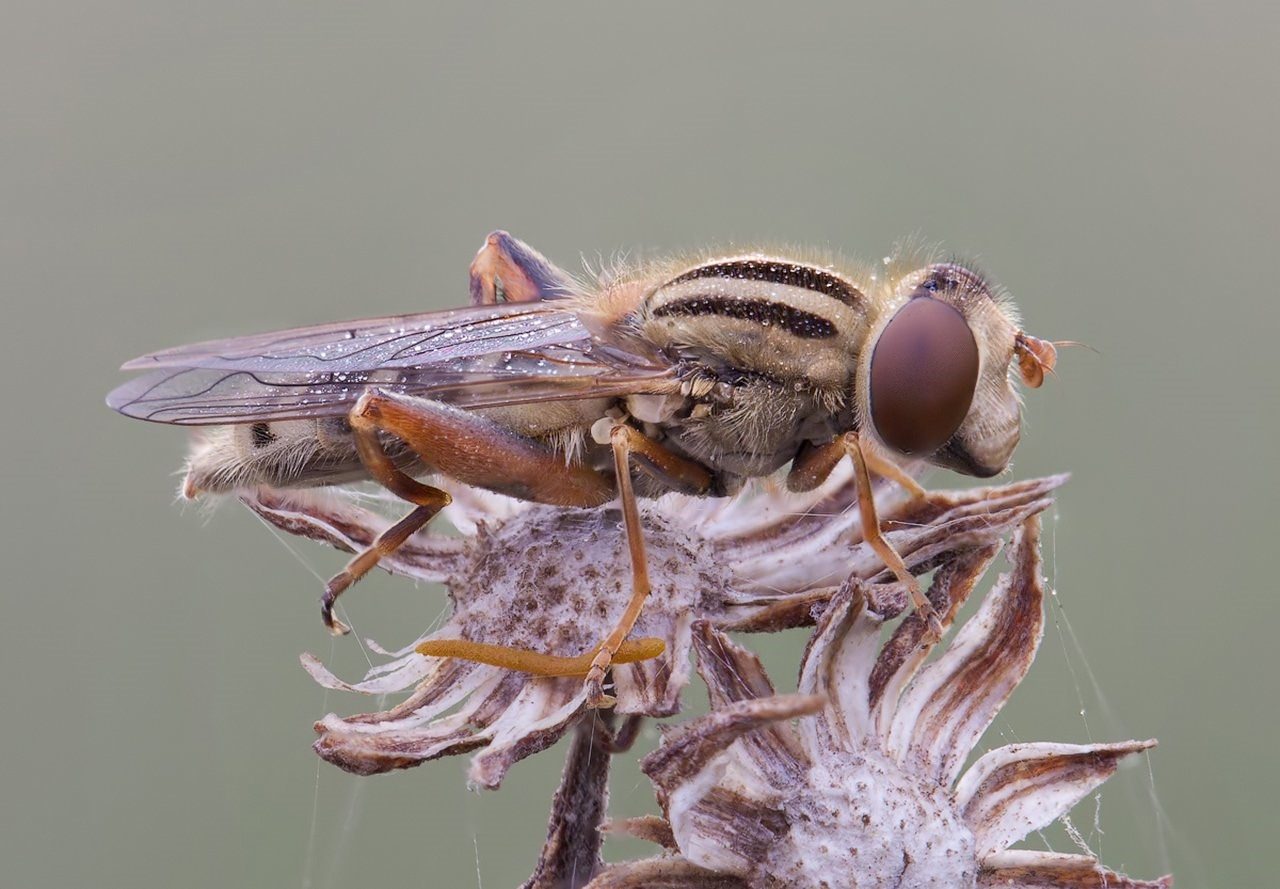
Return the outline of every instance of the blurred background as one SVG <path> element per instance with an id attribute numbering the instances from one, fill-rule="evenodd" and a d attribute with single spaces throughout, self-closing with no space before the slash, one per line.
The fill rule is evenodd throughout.
<path id="1" fill-rule="evenodd" d="M 319 690 L 297 664 L 311 650 L 349 679 L 367 666 L 354 638 L 331 642 L 315 613 L 320 582 L 343 558 L 305 541 L 284 546 L 234 503 L 211 513 L 173 503 L 185 434 L 120 419 L 101 403 L 125 358 L 202 337 L 465 303 L 467 264 L 489 230 L 503 226 L 568 267 L 623 248 L 649 253 L 707 244 L 800 243 L 875 259 L 915 232 L 975 259 L 1018 298 L 1031 332 L 1095 346 L 1063 352 L 1059 374 L 1031 398 L 1015 476 L 1072 470 L 1045 537 L 1058 597 L 1038 664 L 983 743 L 1159 737 L 1162 746 L 1084 803 L 1074 821 L 1107 865 L 1149 878 L 1172 868 L 1182 886 L 1270 886 L 1277 805 L 1277 609 L 1269 547 L 1275 546 L 1277 396 L 1275 263 L 1280 14 L 1270 5 L 1113 4 L 969 5 L 522 4 L 170 3 L 7 4 L 0 44 L 0 254 L 10 406 L 4 430 L 2 533 L 0 852 L 7 887 L 340 886 L 511 887 L 527 877 L 541 844 L 564 745 L 517 766 L 499 793 L 468 792 L 461 758 L 364 781 L 319 763 L 309 749 L 314 718 L 369 709 L 371 701 Z M 377 575 L 346 601 L 359 633 L 398 647 L 441 613 L 444 594 Z M 649 786 L 625 757 L 613 781 L 616 813 L 654 811 Z M 794 672 L 804 635 L 757 640 L 783 685 Z M 645 854 L 640 844 L 610 843 L 610 857 Z M 1047 837 L 1061 852 L 1075 849 L 1060 829 Z"/>

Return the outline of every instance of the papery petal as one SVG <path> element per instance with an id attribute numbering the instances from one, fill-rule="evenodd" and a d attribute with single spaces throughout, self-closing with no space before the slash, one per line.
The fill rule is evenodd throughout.
<path id="1" fill-rule="evenodd" d="M 735 702 L 774 696 L 774 688 L 757 657 L 716 630 L 706 620 L 694 624 L 694 645 L 698 653 L 698 671 L 708 688 L 712 709 L 721 709 Z M 777 724 L 757 729 L 740 738 L 738 743 L 745 759 L 768 785 L 782 789 L 794 784 L 810 764 L 792 726 Z"/>
<path id="2" fill-rule="evenodd" d="M 979 876 L 978 885 L 984 889 L 1170 889 L 1173 885 L 1172 876 L 1166 876 L 1154 881 L 1135 880 L 1104 868 L 1092 856 L 1061 854 L 1049 852 L 1017 850 L 1000 853 L 987 859 Z"/>
<path id="3" fill-rule="evenodd" d="M 1052 504 L 1051 492 L 1066 481 L 1069 476 L 1060 475 L 997 487 L 967 490 L 946 496 L 932 495 L 926 500 L 909 502 L 902 511 L 884 518 L 885 535 L 914 570 L 930 569 L 950 553 L 997 543 L 1025 523 L 1026 519 L 1042 512 Z M 885 568 L 882 573 L 885 579 L 892 579 Z"/>
<path id="4" fill-rule="evenodd" d="M 851 462 L 842 461 L 823 484 L 807 492 L 790 492 L 773 479 L 758 480 L 733 499 L 720 501 L 724 505 L 702 529 L 707 536 L 720 539 L 740 558 L 805 537 L 816 528 L 838 516 L 844 521 L 858 522 L 857 512 L 851 508 L 856 501 L 856 490 Z M 878 478 L 872 481 L 877 495 L 889 491 L 889 483 Z M 710 498 L 696 498 L 707 503 Z"/>
<path id="5" fill-rule="evenodd" d="M 780 809 L 745 793 L 716 786 L 701 794 L 693 804 L 678 803 L 674 797 L 693 793 L 693 788 L 683 788 L 674 795 L 670 817 L 678 847 L 682 855 L 695 864 L 727 874 L 746 875 L 758 870 L 760 864 L 787 833 L 789 826 L 786 814 Z"/>
<path id="6" fill-rule="evenodd" d="M 1113 744 L 1079 745 L 1040 743 L 1010 745 L 990 752 L 978 760 L 965 774 L 955 789 L 956 805 L 975 836 L 978 860 L 1004 850 L 1033 831 L 1053 822 L 1114 773 L 1121 758 L 1156 746 L 1154 739 Z"/>
<path id="7" fill-rule="evenodd" d="M 291 489 L 287 491 L 264 487 L 239 494 L 240 501 L 263 520 L 287 533 L 319 541 L 346 552 L 355 552 L 367 548 L 379 534 L 393 523 L 393 519 L 357 505 L 354 498 L 335 490 Z M 411 536 L 396 552 L 380 559 L 379 566 L 390 572 L 425 582 L 442 582 L 462 568 L 464 561 L 465 542 L 461 539 L 434 535 L 424 531 Z M 407 513 L 410 507 L 404 504 L 400 510 Z"/>
<path id="8" fill-rule="evenodd" d="M 880 514 L 885 535 L 912 571 L 918 573 L 934 566 L 950 553 L 997 543 L 1029 516 L 1044 510 L 1052 502 L 1050 493 L 1068 477 L 1061 475 L 996 487 L 932 493 L 922 501 L 902 500 Z M 864 542 L 851 547 L 850 525 L 843 520 L 825 519 L 793 543 L 777 544 L 753 556 L 743 556 L 728 548 L 721 555 L 734 569 L 737 589 L 743 591 L 729 603 L 745 611 L 731 618 L 738 621 L 748 620 L 751 606 L 770 607 L 791 594 L 812 597 L 815 586 L 835 585 L 850 577 L 866 580 L 891 579 L 880 557 Z"/>
<path id="9" fill-rule="evenodd" d="M 1038 517 L 1027 519 L 1014 538 L 1007 555 L 1013 569 L 1001 576 L 975 616 L 962 627 L 944 653 L 921 670 L 899 701 L 891 722 L 885 748 L 906 768 L 919 771 L 921 777 L 949 787 L 972 748 L 1031 667 L 1043 630 L 1042 588 Z"/>
<path id="10" fill-rule="evenodd" d="M 680 694 L 688 683 L 691 670 L 691 627 L 693 616 L 691 609 L 677 613 L 665 628 L 650 621 L 642 622 L 632 634 L 633 639 L 649 635 L 664 636 L 668 650 L 660 657 L 628 664 L 614 665 L 612 673 L 617 701 L 616 712 L 623 714 L 639 714 L 658 717 L 674 715 L 680 708 Z M 671 635 L 665 636 L 664 629 Z"/>
<path id="11" fill-rule="evenodd" d="M 526 681 L 518 696 L 492 723 L 486 732 L 490 739 L 488 745 L 473 758 L 468 774 L 470 782 L 475 786 L 490 789 L 497 788 L 513 764 L 554 744 L 585 707 L 586 694 L 579 679 L 535 679 L 523 677 Z"/>
<path id="12" fill-rule="evenodd" d="M 429 633 L 421 636 L 408 644 L 396 649 L 387 649 L 375 640 L 369 637 L 365 637 L 364 642 L 366 646 L 371 652 L 396 659 L 402 659 L 411 654 L 415 654 L 418 647 L 422 642 L 434 636 Z M 370 670 L 369 675 L 386 673 L 395 668 L 395 661 L 380 665 L 376 665 Z"/>
<path id="13" fill-rule="evenodd" d="M 797 692 L 821 696 L 827 702 L 819 715 L 801 723 L 800 731 L 810 756 L 817 757 L 825 750 L 838 749 L 852 751 L 861 746 L 871 730 L 869 708 L 869 678 L 879 647 L 880 619 L 865 610 L 864 586 L 855 582 L 844 586 L 832 599 L 820 618 L 803 656 Z"/>
<path id="14" fill-rule="evenodd" d="M 777 597 L 762 598 L 758 596 L 745 597 L 730 605 L 716 624 L 725 630 L 757 633 L 769 633 L 811 625 L 814 621 L 813 615 L 825 608 L 826 604 L 839 587 L 835 585 L 818 587 L 801 593 L 787 594 Z M 739 606 L 738 602 L 750 603 Z"/>
<path id="15" fill-rule="evenodd" d="M 821 501 L 806 511 L 787 516 L 785 521 L 774 521 L 770 515 L 764 528 L 721 541 L 722 557 L 730 565 L 744 590 L 758 590 L 773 593 L 802 592 L 824 584 L 837 584 L 851 573 L 864 577 L 883 569 L 883 564 L 867 545 L 852 545 L 861 539 L 859 515 L 852 498 L 846 504 L 841 497 L 839 502 Z M 875 483 L 875 495 L 881 517 L 893 515 L 906 502 L 906 494 L 887 483 Z"/>
<path id="16" fill-rule="evenodd" d="M 452 501 L 441 515 L 463 536 L 474 536 L 482 524 L 490 525 L 502 522 L 529 507 L 528 503 L 479 488 L 464 485 L 442 476 L 433 480 L 433 484 L 450 494 Z"/>
<path id="17" fill-rule="evenodd" d="M 747 889 L 747 884 L 738 878 L 701 868 L 680 857 L 668 857 L 611 865 L 584 889 Z"/>
<path id="18" fill-rule="evenodd" d="M 757 656 L 716 629 L 709 621 L 699 620 L 693 626 L 693 642 L 698 654 L 698 671 L 707 686 L 712 709 L 718 709 L 735 702 L 773 696 L 776 690 Z"/>
<path id="19" fill-rule="evenodd" d="M 420 682 L 425 682 L 430 686 L 444 688 L 454 685 L 480 665 L 467 662 L 429 658 L 414 653 L 392 663 L 397 667 L 392 670 L 371 670 L 366 679 L 356 683 L 346 683 L 330 671 L 311 653 L 303 653 L 300 657 L 301 664 L 314 680 L 323 687 L 334 690 L 342 690 L 374 695 L 402 691 Z"/>
<path id="20" fill-rule="evenodd" d="M 470 694 L 463 707 L 447 715 L 434 718 L 439 711 L 436 707 L 422 708 L 402 716 L 403 708 L 383 714 L 370 714 L 346 720 L 331 714 L 314 724 L 319 739 L 312 746 L 322 758 L 350 772 L 365 775 L 412 767 L 441 756 L 471 751 L 488 743 L 492 734 L 491 726 L 518 694 L 526 677 L 499 670 L 486 671 L 483 683 Z"/>
<path id="21" fill-rule="evenodd" d="M 655 815 L 643 815 L 630 818 L 612 820 L 606 823 L 603 829 L 608 832 L 628 836 L 658 845 L 668 849 L 677 849 L 676 842 L 669 823 L 666 819 Z"/>
<path id="22" fill-rule="evenodd" d="M 659 791 L 660 801 L 677 788 L 687 785 L 744 734 L 772 723 L 818 712 L 826 701 L 815 695 L 791 694 L 740 701 L 676 728 L 665 729 L 661 746 L 641 760 L 641 769 L 652 779 Z"/>
<path id="23" fill-rule="evenodd" d="M 902 691 L 928 656 L 933 647 L 921 645 L 927 626 L 919 614 L 913 612 L 901 621 L 883 646 L 871 673 L 869 694 L 873 720 L 879 733 L 887 733 Z M 1000 549 L 1000 543 L 954 554 L 936 570 L 927 596 L 940 615 L 944 630 L 951 626 L 956 615 Z"/>
<path id="24" fill-rule="evenodd" d="M 929 525 L 944 529 L 950 527 L 966 532 L 979 529 L 982 525 L 970 523 L 966 520 L 985 517 L 990 521 L 998 519 L 1004 525 L 1008 520 L 1002 517 L 1011 511 L 1037 506 L 1036 512 L 1042 511 L 1049 504 L 1044 500 L 1071 478 L 1069 473 L 1053 475 L 992 486 L 949 491 L 931 492 L 925 498 L 907 501 L 894 516 L 882 516 L 882 521 L 892 529 L 894 525 L 912 526 Z M 968 541 L 975 545 L 991 542 L 984 536 Z"/>

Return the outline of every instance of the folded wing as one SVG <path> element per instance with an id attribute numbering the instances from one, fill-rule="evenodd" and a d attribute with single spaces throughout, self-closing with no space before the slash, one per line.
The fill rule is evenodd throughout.
<path id="1" fill-rule="evenodd" d="M 344 415 L 368 387 L 425 395 L 465 407 L 483 407 L 641 392 L 672 375 L 671 367 L 657 356 L 637 356 L 594 338 L 573 312 L 544 303 L 486 306 L 323 325 L 200 343 L 154 353 L 129 361 L 122 369 L 146 372 L 111 392 L 106 403 L 125 415 L 150 421 L 183 425 L 230 424 Z"/>

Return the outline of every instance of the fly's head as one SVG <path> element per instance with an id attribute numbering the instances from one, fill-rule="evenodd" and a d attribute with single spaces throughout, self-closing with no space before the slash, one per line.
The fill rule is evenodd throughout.
<path id="1" fill-rule="evenodd" d="M 990 477 L 1006 469 L 1020 437 L 1021 403 L 1010 377 L 1015 358 L 1019 375 L 1027 386 L 1038 387 L 1057 356 L 1052 344 L 1027 335 L 1019 329 L 1014 308 L 978 273 L 955 263 L 935 263 L 908 273 L 894 283 L 883 312 L 874 321 L 859 362 L 857 396 L 864 427 L 891 450 L 972 476 Z"/>

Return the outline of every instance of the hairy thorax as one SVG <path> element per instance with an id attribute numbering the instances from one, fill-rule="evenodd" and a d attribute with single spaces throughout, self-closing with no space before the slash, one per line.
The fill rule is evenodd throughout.
<path id="1" fill-rule="evenodd" d="M 643 431 L 677 453 L 716 469 L 719 490 L 724 493 L 735 492 L 745 480 L 769 475 L 791 461 L 803 443 L 830 441 L 842 420 L 840 411 L 835 411 L 811 388 L 789 385 L 759 377 L 741 380 L 735 385 L 719 384 L 701 397 L 691 396 L 665 401 L 666 409 L 658 421 L 644 422 Z M 628 409 L 644 412 L 645 405 L 629 398 Z"/>

